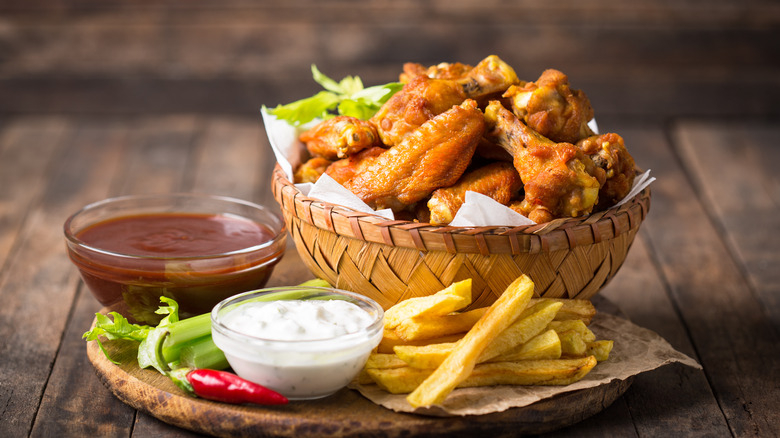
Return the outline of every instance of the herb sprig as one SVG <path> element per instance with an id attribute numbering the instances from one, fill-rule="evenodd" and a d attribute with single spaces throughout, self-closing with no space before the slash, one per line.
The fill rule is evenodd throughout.
<path id="1" fill-rule="evenodd" d="M 311 68 L 314 80 L 325 89 L 312 96 L 284 105 L 279 105 L 268 112 L 279 118 L 285 120 L 293 126 L 299 126 L 318 118 L 324 120 L 339 115 L 350 116 L 365 120 L 373 116 L 390 97 L 402 88 L 403 84 L 396 82 L 365 88 L 361 79 L 357 76 L 348 76 L 337 82 L 320 72 L 314 64 Z"/>

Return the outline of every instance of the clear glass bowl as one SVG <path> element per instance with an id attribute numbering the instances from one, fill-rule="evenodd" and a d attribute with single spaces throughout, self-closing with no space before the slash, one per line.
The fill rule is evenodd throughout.
<path id="1" fill-rule="evenodd" d="M 244 293 L 225 300 L 217 305 L 212 312 L 212 337 L 215 343 L 224 353 L 233 370 L 240 376 L 281 393 L 290 399 L 312 399 L 324 397 L 334 393 L 344 387 L 358 375 L 372 350 L 378 345 L 382 338 L 384 311 L 378 303 L 362 295 L 337 289 L 312 287 L 284 287 L 267 289 Z M 225 324 L 227 315 L 246 304 L 259 301 L 296 300 L 347 300 L 370 315 L 370 325 L 352 333 L 315 340 L 288 340 L 266 339 L 238 331 Z"/>
<path id="2" fill-rule="evenodd" d="M 64 224 L 64 230 L 68 254 L 92 294 L 105 307 L 137 322 L 155 324 L 164 316 L 153 313 L 160 305 L 160 295 L 177 300 L 182 318 L 210 312 L 214 305 L 226 298 L 235 294 L 263 287 L 286 250 L 286 228 L 280 215 L 263 206 L 233 198 L 191 193 L 136 195 L 111 198 L 88 205 L 69 217 Z M 185 256 L 162 252 L 151 254 L 133 248 L 118 250 L 85 241 L 87 233 L 108 222 L 152 215 L 160 215 L 172 218 L 172 231 L 158 234 L 173 234 L 175 239 L 201 238 L 191 236 L 193 224 L 175 218 L 185 216 L 217 216 L 228 224 L 234 221 L 255 227 L 267 235 L 268 241 L 262 242 L 256 241 L 248 246 L 237 246 L 239 239 L 227 234 L 213 240 L 219 243 L 228 243 L 231 247 L 229 251 L 217 252 L 203 248 L 203 253 L 191 252 Z M 125 238 L 121 231 L 116 233 L 117 241 Z"/>

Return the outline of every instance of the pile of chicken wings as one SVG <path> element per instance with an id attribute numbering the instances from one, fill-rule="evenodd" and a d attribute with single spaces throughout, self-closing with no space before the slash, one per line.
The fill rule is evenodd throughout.
<path id="1" fill-rule="evenodd" d="M 575 217 L 609 208 L 629 193 L 635 174 L 635 164 L 618 133 L 597 135 L 588 127 L 595 114 L 585 93 L 570 87 L 567 76 L 556 69 L 545 70 L 534 83 L 520 80 L 512 67 L 493 54 L 474 66 L 458 63 L 444 63 L 428 67 L 415 63 L 406 63 L 400 76 L 403 88 L 389 99 L 369 121 L 340 115 L 323 121 L 299 135 L 311 157 L 296 170 L 294 182 L 314 182 L 325 172 L 375 209 L 391 208 L 399 218 L 441 225 L 449 223 L 463 203 L 466 191 L 481 193 L 539 223 L 558 218 Z"/>

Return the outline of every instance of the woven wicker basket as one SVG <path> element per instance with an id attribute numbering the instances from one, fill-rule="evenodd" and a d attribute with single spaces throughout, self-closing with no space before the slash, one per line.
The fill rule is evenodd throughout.
<path id="1" fill-rule="evenodd" d="M 632 199 L 622 205 L 581 218 L 561 219 L 537 225 L 516 227 L 451 227 L 404 221 L 391 221 L 305 197 L 287 178 L 277 165 L 273 177 L 273 191 L 300 256 L 313 273 L 336 287 L 361 293 L 375 300 L 386 308 L 406 298 L 429 295 L 456 281 L 472 278 L 473 308 L 490 305 L 514 279 L 523 274 L 529 275 L 535 284 L 535 295 L 544 297 L 590 299 L 618 272 L 650 205 L 650 189 L 646 188 Z"/>

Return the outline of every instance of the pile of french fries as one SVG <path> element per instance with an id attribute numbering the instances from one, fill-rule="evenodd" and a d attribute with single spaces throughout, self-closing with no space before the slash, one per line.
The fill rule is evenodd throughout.
<path id="1" fill-rule="evenodd" d="M 613 345 L 612 340 L 598 340 L 588 326 L 596 311 L 590 301 L 557 299 L 532 298 L 534 285 L 530 278 L 524 275 L 515 280 L 491 306 L 460 312 L 470 304 L 472 299 L 470 279 L 455 283 L 433 295 L 407 299 L 386 310 L 384 336 L 375 353 L 370 356 L 360 377 L 360 383 L 375 383 L 392 394 L 409 394 L 406 399 L 414 407 L 441 404 L 455 387 L 506 385 L 566 385 L 582 379 L 598 362 L 607 359 Z"/>

